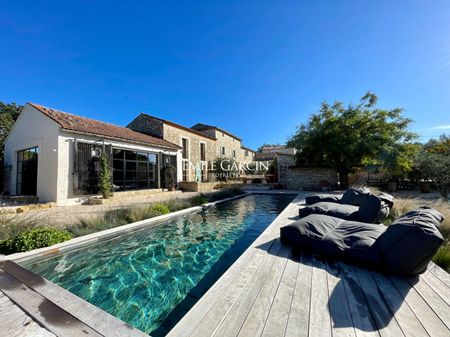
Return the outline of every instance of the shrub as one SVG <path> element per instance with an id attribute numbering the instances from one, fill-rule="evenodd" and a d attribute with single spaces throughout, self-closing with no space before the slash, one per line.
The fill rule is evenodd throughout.
<path id="1" fill-rule="evenodd" d="M 209 202 L 208 197 L 205 195 L 201 194 L 201 195 L 196 196 L 191 199 L 194 205 L 201 205 L 205 204 Z"/>
<path id="2" fill-rule="evenodd" d="M 37 227 L 30 230 L 28 230 L 12 238 L 4 240 L 0 243 L 0 250 L 2 253 L 9 254 L 11 253 L 28 251 L 34 249 L 50 246 L 70 239 L 73 237 L 67 231 L 56 228 L 48 227 Z"/>
<path id="3" fill-rule="evenodd" d="M 100 163 L 99 182 L 99 186 L 98 186 L 103 197 L 104 198 L 106 199 L 113 196 L 112 172 L 112 171 L 109 164 L 107 156 L 103 153 L 100 157 Z"/>
<path id="4" fill-rule="evenodd" d="M 442 246 L 438 251 L 433 258 L 433 262 L 435 263 L 445 270 L 450 273 L 450 243 L 446 243 L 448 244 Z"/>
<path id="5" fill-rule="evenodd" d="M 151 206 L 150 205 L 150 209 L 157 215 L 162 215 L 167 214 L 171 212 L 169 207 L 165 204 L 161 203 L 158 203 Z"/>

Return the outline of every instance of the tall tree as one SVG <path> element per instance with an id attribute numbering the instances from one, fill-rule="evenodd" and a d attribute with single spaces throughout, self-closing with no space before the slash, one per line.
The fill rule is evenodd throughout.
<path id="1" fill-rule="evenodd" d="M 443 199 L 448 200 L 448 194 L 450 190 L 450 136 L 442 135 L 437 139 L 431 139 L 423 146 L 423 150 L 417 156 L 415 161 L 417 169 L 418 169 L 422 177 L 426 179 L 431 179 L 436 185 Z"/>
<path id="2" fill-rule="evenodd" d="M 325 102 L 321 104 L 320 112 L 312 115 L 307 123 L 301 124 L 296 132 L 288 142 L 288 146 L 297 148 L 297 163 L 301 166 L 309 166 L 316 165 L 334 167 L 339 172 L 341 187 L 348 188 L 348 174 L 356 167 L 376 161 L 383 150 L 394 148 L 397 144 L 409 142 L 417 136 L 408 130 L 412 120 L 402 116 L 403 109 L 399 108 L 388 110 L 377 107 L 378 97 L 373 93 L 367 92 L 357 105 L 349 104 L 345 107 L 343 102 L 337 101 L 331 105 Z"/>
<path id="3" fill-rule="evenodd" d="M 4 144 L 7 137 L 14 123 L 22 110 L 23 106 L 19 105 L 15 103 L 6 103 L 0 102 L 0 161 L 4 160 L 3 159 L 4 153 Z"/>

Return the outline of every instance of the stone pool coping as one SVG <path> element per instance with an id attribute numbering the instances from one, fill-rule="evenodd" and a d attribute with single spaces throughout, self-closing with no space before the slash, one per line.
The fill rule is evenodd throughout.
<path id="1" fill-rule="evenodd" d="M 137 336 L 142 337 L 148 335 L 50 281 L 16 264 L 15 262 L 34 261 L 84 247 L 128 233 L 142 229 L 155 226 L 171 219 L 198 212 L 221 203 L 245 197 L 254 194 L 299 194 L 291 191 L 248 191 L 250 192 L 202 205 L 193 207 L 145 220 L 82 236 L 53 246 L 22 253 L 18 253 L 0 257 L 0 285 L 6 295 L 18 306 L 48 330 L 59 336 L 79 336 L 79 333 L 89 331 L 88 336 L 112 336 L 117 337 L 128 336 L 132 337 Z M 50 318 L 39 309 L 43 303 L 52 308 L 53 313 Z M 57 319 L 63 316 L 68 326 L 57 324 L 52 319 Z M 15 287 L 9 287 L 12 281 Z"/>

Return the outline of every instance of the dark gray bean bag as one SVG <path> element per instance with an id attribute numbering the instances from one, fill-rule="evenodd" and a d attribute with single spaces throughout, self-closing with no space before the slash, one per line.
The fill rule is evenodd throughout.
<path id="1" fill-rule="evenodd" d="M 424 272 L 430 260 L 435 254 L 444 241 L 442 235 L 439 231 L 439 226 L 445 217 L 435 209 L 427 207 L 421 207 L 421 208 L 407 212 L 393 222 L 381 236 L 377 240 L 377 246 L 388 269 L 404 275 L 417 274 Z"/>
<path id="2" fill-rule="evenodd" d="M 293 247 L 336 259 L 341 259 L 362 265 L 369 268 L 379 269 L 400 275 L 414 275 L 424 272 L 430 260 L 444 241 L 438 229 L 444 218 L 440 213 L 433 209 L 427 207 L 423 207 L 407 213 L 398 218 L 391 226 L 387 227 L 374 224 L 346 220 L 320 214 L 312 214 L 280 229 L 280 237 L 282 242 Z"/>
<path id="3" fill-rule="evenodd" d="M 370 194 L 370 190 L 364 187 L 362 188 L 350 188 L 344 192 L 342 196 L 338 195 L 328 194 L 317 194 L 307 195 L 305 198 L 305 204 L 310 205 L 320 202 L 331 202 L 359 206 L 362 201 L 362 197 L 367 194 Z"/>
<path id="4" fill-rule="evenodd" d="M 322 214 L 340 218 L 347 220 L 353 220 L 368 223 L 379 223 L 386 219 L 389 213 L 393 201 L 388 200 L 388 203 L 384 201 L 389 195 L 384 196 L 382 200 L 379 196 L 375 196 L 369 193 L 364 195 L 364 197 L 359 199 L 360 206 L 330 202 L 319 202 L 299 209 L 299 216 L 304 217 L 313 214 Z"/>

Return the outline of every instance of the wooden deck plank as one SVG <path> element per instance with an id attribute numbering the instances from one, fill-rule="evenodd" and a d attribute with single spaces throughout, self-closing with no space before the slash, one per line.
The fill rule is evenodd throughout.
<path id="1" fill-rule="evenodd" d="M 265 252 L 263 259 L 259 261 L 255 268 L 250 269 L 247 267 L 241 271 L 238 277 L 239 282 L 234 281 L 232 285 L 227 289 L 211 308 L 202 320 L 200 325 L 196 326 L 190 334 L 192 336 L 212 336 L 224 318 L 228 313 L 243 291 L 250 282 L 255 279 L 255 274 L 261 271 L 261 269 L 270 268 L 273 262 L 273 257 L 271 254 L 277 255 L 281 248 L 281 244 L 278 239 L 272 245 L 269 252 Z"/>
<path id="2" fill-rule="evenodd" d="M 449 333 L 446 326 L 444 324 L 434 312 L 425 300 L 420 296 L 416 290 L 406 279 L 394 276 L 390 276 L 389 278 L 395 286 L 403 298 L 413 310 L 415 315 L 424 327 L 429 335 L 435 337 L 448 337 Z"/>
<path id="3" fill-rule="evenodd" d="M 348 300 L 343 282 L 341 280 L 341 274 L 339 266 L 333 263 L 326 263 L 327 277 L 329 296 L 329 307 L 331 316 L 332 332 L 333 336 L 338 337 L 352 337 L 356 336 L 355 330 L 350 311 Z"/>
<path id="4" fill-rule="evenodd" d="M 282 245 L 278 255 L 270 255 L 266 266 L 261 266 L 252 277 L 252 279 L 244 289 L 236 301 L 232 306 L 218 327 L 213 336 L 237 336 L 258 295 L 263 287 L 266 280 L 270 275 L 276 272 L 279 267 L 278 262 L 282 262 L 287 258 L 290 253 L 290 249 Z"/>
<path id="5" fill-rule="evenodd" d="M 279 287 L 281 279 L 285 270 L 290 254 L 290 249 L 286 249 L 286 255 L 278 257 L 283 259 L 280 261 L 276 260 L 273 265 L 271 271 L 267 276 L 253 304 L 245 318 L 239 331 L 238 336 L 250 336 L 261 335 L 265 325 L 266 321 Z M 254 284 L 249 284 L 250 288 L 254 286 Z"/>
<path id="6" fill-rule="evenodd" d="M 448 288 L 441 282 L 439 278 L 429 271 L 426 271 L 424 274 L 420 275 L 420 277 L 422 281 L 427 283 L 448 305 L 450 305 L 450 288 Z"/>
<path id="7" fill-rule="evenodd" d="M 404 300 L 390 280 L 386 277 L 376 272 L 372 272 L 371 274 L 382 294 L 391 311 L 394 315 L 403 332 L 406 336 L 419 337 L 429 336 L 429 335 L 415 315 L 412 309 Z"/>
<path id="8" fill-rule="evenodd" d="M 355 267 L 354 270 L 355 270 L 368 303 L 369 309 L 376 324 L 379 332 L 381 336 L 394 337 L 405 336 L 384 298 L 382 293 L 373 279 L 369 271 L 364 269 Z"/>
<path id="9" fill-rule="evenodd" d="M 427 283 L 423 281 L 418 277 L 414 278 L 410 278 L 409 281 L 410 283 L 419 294 L 427 303 L 446 326 L 447 327 L 449 336 L 450 336 L 450 307 Z"/>
<path id="10" fill-rule="evenodd" d="M 430 262 L 430 263 L 428 266 L 428 271 L 429 271 L 435 275 L 446 287 L 450 288 L 450 274 L 432 262 Z"/>
<path id="11" fill-rule="evenodd" d="M 341 270 L 341 279 L 345 289 L 352 318 L 353 326 L 358 337 L 375 337 L 380 336 L 376 325 L 369 310 L 367 300 L 361 286 L 358 278 L 353 268 L 349 268 L 345 263 L 339 263 Z"/>
<path id="12" fill-rule="evenodd" d="M 166 337 L 183 336 L 189 336 L 200 323 L 204 322 L 206 316 L 211 309 L 218 301 L 222 301 L 222 308 L 226 307 L 226 303 L 232 304 L 240 292 L 239 288 L 243 288 L 259 265 L 265 254 L 262 250 L 253 250 L 251 254 L 247 254 L 244 259 L 239 260 L 239 264 L 233 264 L 227 273 L 215 283 L 211 289 L 203 296 L 199 300 L 189 312 L 192 317 L 186 324 L 182 324 L 178 323 L 169 333 Z M 233 282 L 236 286 L 232 292 L 227 292 L 228 287 Z M 266 249 L 271 249 L 269 243 Z M 242 267 L 245 266 L 245 271 Z"/>
<path id="13" fill-rule="evenodd" d="M 20 303 L 21 308 L 32 316 L 35 320 L 44 325 L 51 332 L 59 336 L 76 337 L 80 336 L 80 331 L 85 336 L 102 337 L 99 333 L 87 326 L 71 315 L 15 279 L 3 270 L 0 270 L 0 288 L 6 295 L 16 303 Z"/>
<path id="14" fill-rule="evenodd" d="M 328 288 L 326 267 L 324 263 L 312 257 L 312 278 L 311 301 L 309 327 L 309 337 L 328 337 L 332 335 L 331 330 L 331 320 L 328 302 L 329 297 L 328 292 Z"/>
<path id="15" fill-rule="evenodd" d="M 287 323 L 285 337 L 307 337 L 309 333 L 308 329 L 309 327 L 310 305 L 312 278 L 312 265 L 311 257 L 303 254 L 301 257 L 291 305 Z"/>
<path id="16" fill-rule="evenodd" d="M 273 304 L 266 321 L 262 336 L 284 336 L 291 307 L 293 298 L 294 290 L 300 264 L 299 261 L 299 256 L 291 256 L 288 260 L 285 271 L 282 278 L 276 295 Z"/>

